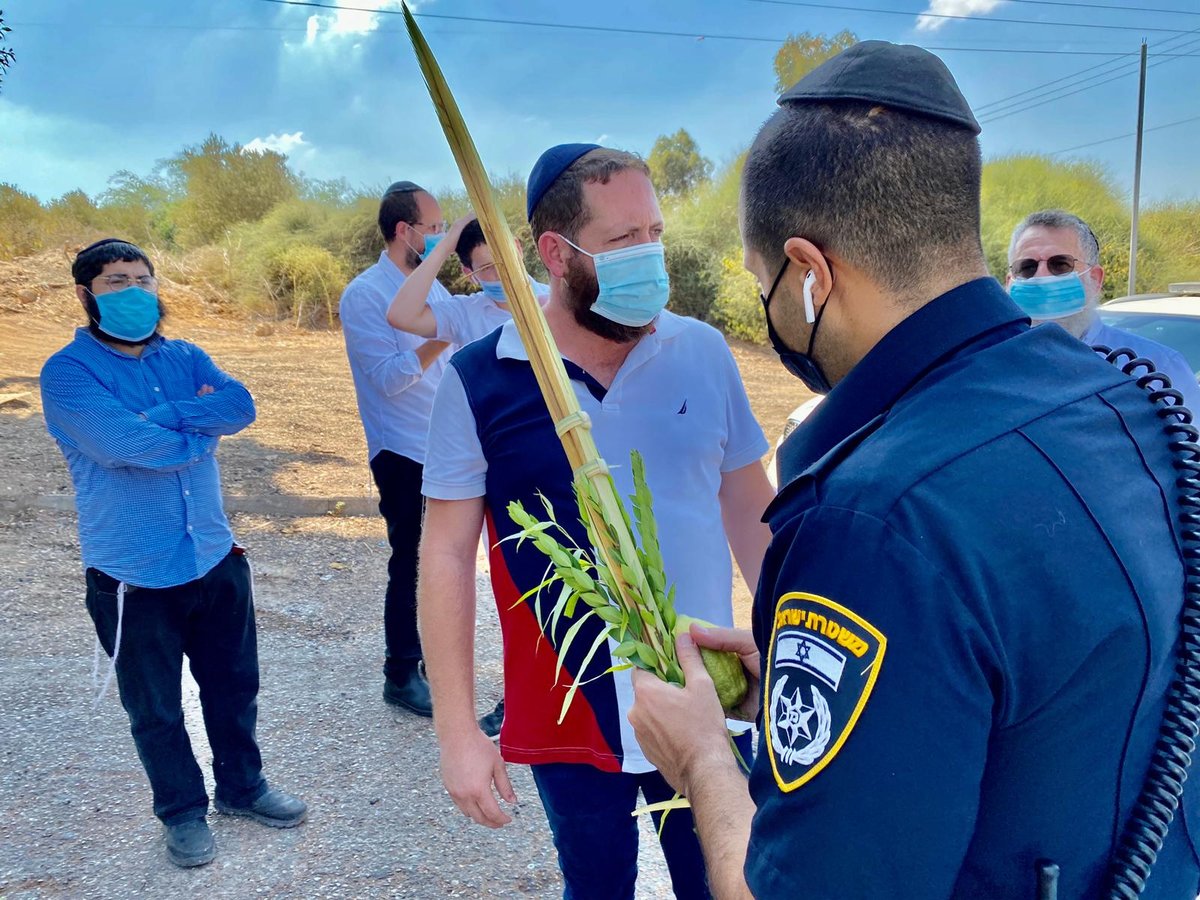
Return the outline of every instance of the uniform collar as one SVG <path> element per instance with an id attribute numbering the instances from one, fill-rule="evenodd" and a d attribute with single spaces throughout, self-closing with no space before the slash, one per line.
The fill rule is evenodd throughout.
<path id="1" fill-rule="evenodd" d="M 969 281 L 927 303 L 888 332 L 828 395 L 809 418 L 785 440 L 779 451 L 781 485 L 794 478 L 868 423 L 886 412 L 928 372 L 962 349 L 991 333 L 1029 321 L 994 278 L 986 277 Z"/>

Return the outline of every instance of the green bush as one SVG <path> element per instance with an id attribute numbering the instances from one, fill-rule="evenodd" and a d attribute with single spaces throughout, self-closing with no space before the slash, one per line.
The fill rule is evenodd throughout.
<path id="1" fill-rule="evenodd" d="M 7 183 L 0 183 L 0 257 L 11 258 L 33 254 L 47 246 L 50 218 L 36 198 Z"/>
<path id="2" fill-rule="evenodd" d="M 721 275 L 720 261 L 700 242 L 689 237 L 669 236 L 665 241 L 666 264 L 671 286 L 669 308 L 675 313 L 705 321 L 710 320 L 717 298 Z"/>
<path id="3" fill-rule="evenodd" d="M 336 320 L 338 300 L 347 281 L 347 274 L 344 265 L 326 249 L 308 244 L 297 244 L 281 250 L 267 261 L 266 280 L 267 291 L 275 313 L 293 318 L 297 325 L 330 325 Z"/>
<path id="4" fill-rule="evenodd" d="M 736 257 L 727 257 L 722 260 L 722 274 L 711 320 L 713 325 L 723 331 L 727 337 L 733 337 L 759 344 L 767 344 L 766 324 L 757 280 L 742 266 L 740 254 Z"/>

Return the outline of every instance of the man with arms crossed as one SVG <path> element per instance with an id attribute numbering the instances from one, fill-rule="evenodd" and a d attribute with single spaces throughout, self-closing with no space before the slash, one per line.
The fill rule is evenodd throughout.
<path id="1" fill-rule="evenodd" d="M 40 380 L 46 426 L 65 456 L 75 486 L 79 531 L 87 587 L 86 604 L 100 642 L 110 657 L 135 744 L 152 789 L 155 815 L 162 821 L 169 860 L 186 868 L 212 861 L 216 846 L 206 821 L 209 798 L 184 725 L 180 670 L 185 654 L 198 686 L 205 727 L 212 752 L 216 810 L 279 827 L 298 826 L 307 812 L 303 800 L 267 786 L 255 734 L 259 673 L 250 566 L 224 515 L 216 451 L 220 436 L 237 433 L 255 420 L 254 400 L 242 385 L 219 369 L 199 346 L 158 333 L 162 309 L 152 263 L 141 248 L 110 237 L 80 251 L 71 269 L 89 324 L 45 363 Z"/>

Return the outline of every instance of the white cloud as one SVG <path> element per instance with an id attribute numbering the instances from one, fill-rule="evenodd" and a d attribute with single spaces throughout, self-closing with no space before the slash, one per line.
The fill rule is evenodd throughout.
<path id="1" fill-rule="evenodd" d="M 243 152 L 260 152 L 268 150 L 286 155 L 290 158 L 302 151 L 314 152 L 311 145 L 304 140 L 302 130 L 291 133 L 271 134 L 264 138 L 257 136 L 243 146 Z"/>
<path id="2" fill-rule="evenodd" d="M 347 9 L 312 15 L 307 20 L 305 43 L 309 47 L 321 41 L 332 41 L 369 34 L 378 28 L 382 17 L 375 12 L 363 10 L 400 10 L 403 0 L 357 0 L 356 5 L 362 8 L 351 10 Z M 410 0 L 409 9 L 415 11 L 419 4 Z"/>
<path id="3" fill-rule="evenodd" d="M 918 16 L 916 26 L 919 31 L 936 31 L 952 20 L 932 17 L 928 14 L 963 16 L 987 15 L 999 6 L 1003 0 L 929 0 L 929 5 L 924 14 Z"/>

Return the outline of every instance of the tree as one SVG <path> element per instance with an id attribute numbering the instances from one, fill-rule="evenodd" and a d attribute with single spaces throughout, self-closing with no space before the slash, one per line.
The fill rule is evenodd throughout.
<path id="1" fill-rule="evenodd" d="M 183 195 L 178 204 L 179 239 L 186 247 L 211 243 L 223 236 L 229 227 L 238 223 L 258 220 L 280 202 L 295 198 L 298 193 L 298 180 L 287 168 L 285 155 L 270 150 L 250 151 L 238 144 L 230 144 L 216 134 L 210 134 L 200 145 L 186 148 L 168 163 L 169 181 L 183 187 Z"/>
<path id="2" fill-rule="evenodd" d="M 859 41 L 851 31 L 845 30 L 829 38 L 808 33 L 789 35 L 777 52 L 774 61 L 776 80 L 775 88 L 777 93 L 782 93 L 791 87 L 803 77 L 822 63 Z"/>
<path id="3" fill-rule="evenodd" d="M 170 204 L 174 198 L 164 181 L 155 177 L 143 178 L 127 170 L 120 170 L 108 179 L 106 190 L 97 198 L 100 209 L 107 225 L 115 233 L 137 242 L 173 241 L 174 224 L 170 218 Z"/>
<path id="4" fill-rule="evenodd" d="M 10 47 L 2 46 L 8 42 L 7 35 L 11 32 L 11 28 L 5 24 L 3 16 L 3 10 L 0 10 L 0 83 L 2 83 L 4 73 L 12 66 L 15 61 L 15 51 Z"/>
<path id="5" fill-rule="evenodd" d="M 673 135 L 662 135 L 657 138 L 647 160 L 655 186 L 661 193 L 672 196 L 682 196 L 690 193 L 711 176 L 712 163 L 702 156 L 694 140 L 686 130 L 682 128 Z"/>

